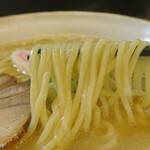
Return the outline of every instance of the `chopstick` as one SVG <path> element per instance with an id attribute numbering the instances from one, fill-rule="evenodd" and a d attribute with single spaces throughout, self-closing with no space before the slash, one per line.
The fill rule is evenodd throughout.
<path id="1" fill-rule="evenodd" d="M 140 56 L 150 56 L 150 46 L 147 46 L 147 48 L 146 46 L 140 54 Z M 39 55 L 41 53 L 41 49 L 39 49 L 38 52 Z M 117 56 L 117 51 L 118 51 L 117 49 L 115 56 Z M 29 59 L 29 57 L 31 56 L 27 56 L 28 61 Z"/>
<path id="2" fill-rule="evenodd" d="M 150 46 L 148 46 L 143 49 L 143 50 L 140 54 L 140 56 L 150 56 Z M 117 56 L 117 54 L 118 50 L 117 49 L 115 56 Z"/>
<path id="3" fill-rule="evenodd" d="M 150 56 L 150 46 L 148 46 L 144 48 L 140 55 L 141 56 Z"/>

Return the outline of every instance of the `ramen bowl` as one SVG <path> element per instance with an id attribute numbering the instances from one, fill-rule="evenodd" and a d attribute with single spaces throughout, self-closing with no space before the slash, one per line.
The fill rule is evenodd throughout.
<path id="1" fill-rule="evenodd" d="M 69 33 L 78 34 L 85 34 L 90 36 L 105 37 L 112 37 L 121 40 L 133 40 L 137 38 L 139 38 L 142 40 L 150 40 L 150 23 L 147 21 L 130 17 L 125 16 L 106 13 L 81 12 L 45 12 L 41 13 L 35 13 L 27 14 L 12 16 L 4 17 L 0 18 L 0 44 L 29 38 L 32 38 L 39 35 L 56 34 L 71 34 Z"/>
<path id="2" fill-rule="evenodd" d="M 39 13 L 27 14 L 12 16 L 4 17 L 0 18 L 0 50 L 1 57 L 0 69 L 7 71 L 3 73 L 10 73 L 18 79 L 23 82 L 30 78 L 30 72 L 34 71 L 34 76 L 38 72 L 43 71 L 42 67 L 38 70 L 35 64 L 44 63 L 38 66 L 48 66 L 50 61 L 46 64 L 45 61 L 37 62 L 40 60 L 35 59 L 35 63 L 33 58 L 38 58 L 40 53 L 42 59 L 49 56 L 49 58 L 41 60 L 49 60 L 51 52 L 52 51 L 48 51 L 48 48 L 43 50 L 41 45 L 33 47 L 34 45 L 38 44 L 51 43 L 50 47 L 54 45 L 52 52 L 53 61 L 58 59 L 59 53 L 56 48 L 60 43 L 60 47 L 65 43 L 67 48 L 67 43 L 74 44 L 75 41 L 78 46 L 84 44 L 80 41 L 83 37 L 85 43 L 92 42 L 93 46 L 90 47 L 94 47 L 99 38 L 106 38 L 99 41 L 105 42 L 109 41 L 107 38 L 111 38 L 119 40 L 123 40 L 134 41 L 133 47 L 131 47 L 133 54 L 138 45 L 139 40 L 134 39 L 139 39 L 143 41 L 150 41 L 150 22 L 130 17 L 112 14 L 104 13 L 80 12 L 45 12 L 43 13 Z M 138 125 L 136 126 L 127 119 L 125 123 L 124 122 L 124 127 L 119 124 L 115 123 L 114 119 L 108 117 L 105 121 L 105 118 L 101 127 L 101 130 L 94 132 L 89 129 L 87 135 L 84 134 L 84 138 L 82 138 L 82 133 L 77 136 L 71 144 L 73 145 L 71 150 L 80 149 L 96 149 L 92 147 L 96 144 L 98 149 L 99 143 L 103 144 L 106 150 L 110 144 L 116 149 L 116 140 L 119 144 L 117 146 L 120 148 L 117 150 L 123 150 L 128 148 L 129 149 L 138 148 L 139 141 L 144 143 L 143 145 L 149 147 L 150 140 L 149 139 L 150 134 L 149 125 L 149 118 L 147 119 L 148 127 Z M 29 69 L 29 73 L 25 76 L 19 73 L 13 66 L 14 63 L 19 69 L 20 62 L 16 65 L 19 59 L 18 57 L 15 57 L 16 61 L 12 63 L 10 56 L 16 56 L 11 53 L 16 54 L 20 57 L 20 51 L 26 54 L 21 58 L 25 60 L 29 68 L 29 59 L 31 58 L 31 68 Z M 37 137 L 39 137 L 41 133 L 38 133 L 36 129 L 32 137 L 31 134 L 31 139 L 21 141 L 20 143 L 24 143 L 28 147 L 17 145 L 22 150 L 33 148 L 33 146 L 37 141 Z M 87 49 L 83 47 L 82 48 L 78 47 L 75 51 L 68 51 L 71 52 L 76 52 L 76 56 L 80 58 L 83 54 L 80 55 L 80 49 Z M 115 81 L 113 77 L 113 73 L 108 72 L 107 81 L 112 80 L 112 85 Z M 114 57 L 113 66 L 118 66 L 114 64 L 117 62 L 115 59 L 119 57 L 115 55 L 119 48 L 116 48 L 114 52 L 113 51 Z M 42 84 L 40 82 L 44 77 L 40 80 L 30 83 L 32 88 L 32 83 L 36 83 L 41 88 Z M 88 52 L 89 56 L 93 57 L 98 58 L 93 54 L 92 56 L 93 51 L 90 50 Z M 105 56 L 102 60 L 105 62 L 110 55 L 104 55 Z M 137 109 L 141 114 L 142 109 L 138 104 Z M 115 129 L 114 130 L 113 126 L 107 123 L 107 119 L 114 125 Z M 110 47 L 103 50 L 104 54 L 110 49 Z M 116 130 L 118 131 L 121 136 L 120 137 L 116 135 Z M 31 73 L 31 79 L 37 79 L 37 77 L 32 77 L 33 74 Z M 145 63 L 149 68 L 148 63 L 150 62 L 143 59 L 147 63 Z M 47 84 L 49 84 L 49 77 L 47 77 Z M 132 42 L 128 42 L 128 47 L 129 47 Z M 25 50 L 31 50 L 32 48 L 32 53 Z M 72 75 L 69 80 L 73 81 Z M 86 40 L 92 38 L 94 41 Z M 114 86 L 114 93 L 117 86 Z M 26 130 L 27 134 L 32 133 Z M 130 60 L 131 56 L 126 58 L 129 60 Z M 103 132 L 108 131 L 103 136 Z M 104 138 L 100 138 L 99 133 Z M 97 62 L 99 66 L 101 64 L 97 61 L 94 61 Z M 63 76 L 62 71 L 59 75 Z M 98 108 L 102 106 L 103 105 L 99 104 Z M 125 58 L 124 63 L 125 67 L 126 62 Z M 6 69 L 2 67 L 7 65 Z M 49 69 L 49 67 L 45 67 L 44 69 Z M 140 78 L 141 80 L 143 74 L 141 74 Z M 139 119 L 142 123 L 146 123 L 142 120 L 142 121 Z M 92 58 L 91 62 L 96 59 Z M 89 66 L 93 66 L 89 62 Z M 32 105 L 30 109 L 34 109 Z M 107 143 L 105 140 L 107 139 L 109 142 Z M 130 145 L 126 144 L 130 142 L 131 141 Z M 20 50 L 18 55 L 18 51 L 16 49 Z M 69 58 L 70 62 L 73 60 Z M 32 94 L 28 98 L 32 101 L 30 98 Z M 108 127 L 110 130 L 106 131 Z M 82 69 L 86 68 L 85 65 Z M 123 41 L 123 45 L 124 43 L 127 41 Z M 65 69 L 59 69 L 64 71 Z M 55 97 L 57 94 L 55 91 Z M 28 130 L 30 131 L 30 125 Z M 44 52 L 46 54 L 43 56 Z M 31 57 L 35 55 L 36 57 Z M 65 64 L 65 59 L 63 59 Z M 29 91 L 32 92 L 32 89 Z M 3 62 L 3 58 L 5 59 Z M 25 69 L 25 73 L 27 72 Z M 67 76 L 68 74 L 64 74 Z M 120 72 L 120 76 L 122 75 Z M 15 74 L 19 74 L 18 76 Z M 24 76 L 23 78 L 20 76 Z M 42 124 L 46 124 L 47 122 Z M 121 148 L 123 144 L 123 148 Z M 31 120 L 32 122 L 32 115 Z M 109 137 L 111 140 L 110 142 Z M 93 106 L 89 105 L 91 107 Z"/>

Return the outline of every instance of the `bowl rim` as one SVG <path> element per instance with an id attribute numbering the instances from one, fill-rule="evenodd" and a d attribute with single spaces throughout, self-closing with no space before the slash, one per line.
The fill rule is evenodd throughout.
<path id="1" fill-rule="evenodd" d="M 134 21 L 138 23 L 140 23 L 149 24 L 150 26 L 150 21 L 148 20 L 135 17 L 119 14 L 104 12 L 100 12 L 84 11 L 48 11 L 42 12 L 41 10 L 41 12 L 25 13 L 13 15 L 4 16 L 0 17 L 0 22 L 3 21 L 5 21 L 20 18 L 27 18 L 33 16 L 33 17 L 36 16 L 42 16 L 51 15 L 49 16 L 58 15 L 79 15 L 94 16 L 101 16 L 105 17 L 106 15 L 106 17 L 110 16 L 108 17 L 118 18 L 130 21 Z"/>
<path id="2" fill-rule="evenodd" d="M 140 39 L 146 41 L 150 41 L 150 21 L 133 17 L 117 14 L 101 12 L 97 12 L 75 11 L 52 11 L 50 12 L 44 12 L 30 13 L 14 15 L 0 17 L 0 30 L 1 38 L 0 45 L 11 42 L 31 38 L 37 37 L 38 35 L 63 34 L 74 34 L 87 35 L 96 37 L 109 38 L 114 38 L 118 40 L 122 39 L 123 40 L 129 40 Z M 44 26 L 46 28 L 41 28 Z M 98 29 L 98 32 L 95 30 Z"/>

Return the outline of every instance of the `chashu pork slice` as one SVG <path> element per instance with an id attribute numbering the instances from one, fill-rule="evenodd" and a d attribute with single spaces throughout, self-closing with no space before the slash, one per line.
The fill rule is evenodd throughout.
<path id="1" fill-rule="evenodd" d="M 17 82 L 17 79 L 14 77 L 7 74 L 0 74 L 0 89 L 1 89 L 14 84 Z"/>
<path id="2" fill-rule="evenodd" d="M 0 98 L 0 149 L 4 149 L 7 148 L 12 149 L 9 147 L 18 141 L 19 141 L 22 136 L 24 135 L 27 130 L 30 120 L 30 87 L 25 84 L 22 84 L 22 88 L 24 88 L 24 90 L 22 90 L 16 94 L 8 97 L 4 97 Z M 18 85 L 17 83 L 15 88 L 15 84 L 13 87 L 15 89 Z M 4 90 L 3 88 L 2 90 Z"/>
<path id="3" fill-rule="evenodd" d="M 30 85 L 28 83 L 22 82 L 24 83 L 17 83 L 9 86 L 5 88 L 2 88 L 0 91 L 0 99 L 3 98 L 12 96 L 20 93 L 28 89 L 29 89 Z"/>

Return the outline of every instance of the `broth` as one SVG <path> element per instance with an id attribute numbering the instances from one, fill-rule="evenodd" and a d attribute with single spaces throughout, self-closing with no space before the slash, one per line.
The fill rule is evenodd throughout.
<path id="1" fill-rule="evenodd" d="M 109 136 L 106 138 L 107 129 L 103 126 L 103 123 L 98 129 L 94 131 L 92 130 L 87 133 L 82 133 L 81 131 L 67 149 L 68 150 L 116 150 L 135 150 L 133 149 L 140 150 L 148 150 L 150 147 L 150 130 L 149 125 L 150 121 L 150 117 L 148 116 L 146 120 L 147 122 L 146 124 L 142 124 L 138 123 L 136 125 L 132 125 L 127 121 L 126 121 L 122 123 L 117 123 L 114 117 L 111 118 L 111 123 L 114 129 L 114 134 Z M 36 150 L 36 147 L 33 146 L 36 142 L 39 136 L 40 130 L 40 128 L 38 128 L 35 133 L 31 138 L 26 141 L 21 141 L 11 149 L 14 150 Z M 63 150 L 63 148 L 58 148 L 55 150 Z"/>
<path id="2" fill-rule="evenodd" d="M 84 133 L 80 132 L 73 141 L 67 149 L 72 150 L 101 150 L 99 149 L 106 150 L 129 150 L 133 149 L 140 150 L 146 150 L 150 148 L 150 130 L 149 126 L 150 122 L 150 116 L 149 118 L 148 114 L 146 118 L 139 118 L 139 120 L 143 120 L 139 123 L 132 125 L 127 120 L 121 123 L 117 122 L 115 118 L 112 113 L 111 117 L 104 119 L 106 120 L 105 124 L 112 127 L 112 132 L 109 132 L 107 128 L 103 125 L 103 121 L 101 125 L 98 129 L 97 128 L 94 132 L 91 127 L 91 131 L 87 133 Z M 15 42 L 3 45 L 0 45 L 1 56 L 5 56 L 5 54 L 13 51 L 17 49 L 25 49 L 29 50 L 31 49 L 33 45 L 37 44 L 52 43 L 56 43 L 73 42 L 84 41 L 88 39 L 92 39 L 96 41 L 98 39 L 85 36 L 65 35 L 67 36 L 61 35 L 57 36 L 53 35 L 51 36 L 44 36 L 18 42 Z M 35 150 L 36 148 L 34 146 L 40 134 L 41 130 L 39 124 L 39 126 L 33 136 L 26 141 L 23 140 L 18 143 L 12 148 L 10 149 L 15 150 Z M 0 72 L 3 73 L 8 73 L 15 76 L 15 72 L 11 73 L 10 71 L 6 70 Z M 28 76 L 24 75 L 23 79 L 25 80 L 29 78 Z M 10 62 L 12 68 L 13 70 L 16 68 L 13 68 L 13 64 Z M 22 77 L 21 80 L 19 77 L 19 81 L 22 81 Z M 59 150 L 64 148 L 56 148 L 59 149 Z"/>

